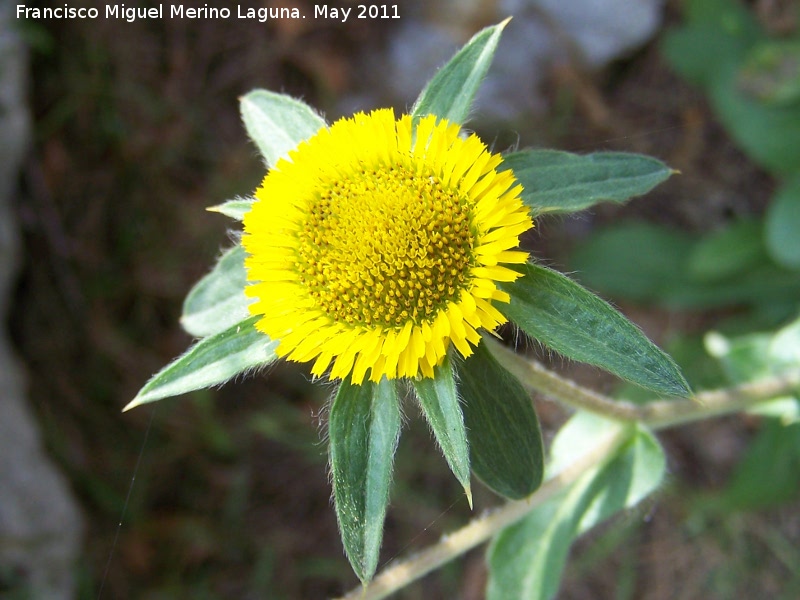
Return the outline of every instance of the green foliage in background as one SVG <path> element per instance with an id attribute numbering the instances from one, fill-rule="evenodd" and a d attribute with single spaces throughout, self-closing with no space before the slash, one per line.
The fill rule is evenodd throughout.
<path id="1" fill-rule="evenodd" d="M 781 38 L 768 35 L 759 24 L 754 15 L 737 2 L 729 0 L 693 0 L 687 4 L 686 24 L 669 35 L 664 44 L 664 53 L 675 69 L 689 81 L 703 89 L 719 120 L 744 151 L 757 163 L 775 175 L 780 184 L 766 213 L 763 228 L 764 246 L 770 259 L 783 268 L 794 270 L 800 269 L 800 237 L 796 233 L 800 228 L 800 37 L 797 33 Z"/>
<path id="2" fill-rule="evenodd" d="M 584 283 L 616 298 L 683 310 L 737 307 L 736 316 L 719 326 L 728 333 L 709 332 L 700 346 L 689 339 L 676 340 L 674 355 L 696 388 L 740 384 L 777 373 L 797 363 L 800 341 L 796 317 L 800 304 L 800 83 L 800 37 L 795 33 L 781 38 L 767 33 L 744 4 L 734 0 L 691 0 L 685 4 L 685 22 L 668 33 L 662 47 L 664 55 L 681 77 L 703 90 L 716 117 L 748 157 L 775 177 L 777 189 L 763 216 L 740 217 L 701 237 L 654 224 L 623 222 L 596 232 L 576 249 L 570 261 Z M 722 512 L 761 508 L 796 499 L 800 488 L 800 443 L 797 395 L 789 395 L 760 406 L 756 412 L 765 420 L 730 481 L 706 506 Z"/>
<path id="3" fill-rule="evenodd" d="M 685 4 L 685 23 L 669 32 L 663 43 L 663 54 L 678 73 L 705 92 L 712 110 L 729 133 L 751 159 L 776 177 L 777 188 L 764 216 L 738 217 L 721 228 L 699 237 L 657 225 L 621 222 L 594 235 L 575 252 L 572 263 L 581 273 L 582 281 L 613 296 L 680 309 L 704 309 L 731 306 L 747 307 L 754 321 L 777 323 L 795 314 L 800 296 L 800 175 L 800 39 L 796 33 L 779 38 L 767 34 L 752 13 L 736 0 L 691 0 Z M 628 254 L 625 261 L 612 261 L 612 257 Z"/>
<path id="4" fill-rule="evenodd" d="M 775 176 L 778 187 L 764 216 L 740 218 L 700 238 L 654 225 L 632 223 L 616 225 L 598 234 L 576 252 L 573 263 L 587 284 L 615 296 L 682 309 L 743 305 L 775 321 L 788 318 L 795 312 L 800 294 L 800 172 L 800 38 L 796 35 L 779 38 L 767 34 L 750 11 L 736 0 L 690 0 L 685 6 L 685 24 L 670 31 L 663 42 L 663 54 L 678 73 L 705 92 L 715 115 L 748 156 Z M 610 259 L 628 250 L 629 260 L 614 263 Z"/>

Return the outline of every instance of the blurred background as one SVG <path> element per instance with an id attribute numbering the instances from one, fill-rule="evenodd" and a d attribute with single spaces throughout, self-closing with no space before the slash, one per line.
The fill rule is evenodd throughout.
<path id="1" fill-rule="evenodd" d="M 602 205 L 574 217 L 541 219 L 525 243 L 538 260 L 571 274 L 610 299 L 660 344 L 674 352 L 698 388 L 728 384 L 724 370 L 703 352 L 702 335 L 713 328 L 734 333 L 772 331 L 797 313 L 800 285 L 792 242 L 792 205 L 777 216 L 770 213 L 800 172 L 798 10 L 794 0 L 635 0 L 485 0 L 397 3 L 401 19 L 299 20 L 20 20 L 3 0 L 0 39 L 3 143 L 0 287 L 8 332 L 0 371 L 0 598 L 327 598 L 357 584 L 341 549 L 327 481 L 324 409 L 331 387 L 312 384 L 305 366 L 281 363 L 226 386 L 120 413 L 148 378 L 192 343 L 177 323 L 185 294 L 230 243 L 233 222 L 203 209 L 255 189 L 265 171 L 240 122 L 237 97 L 258 86 L 291 94 L 319 109 L 329 119 L 380 106 L 409 107 L 434 70 L 479 29 L 513 15 L 469 124 L 497 151 L 530 145 L 579 152 L 622 150 L 653 154 L 681 172 L 647 196 L 623 206 Z M 660 434 L 669 458 L 670 479 L 655 499 L 579 541 L 572 555 L 559 598 L 792 598 L 800 595 L 800 442 L 796 422 L 779 425 L 750 415 L 724 418 Z M 408 404 L 381 560 L 407 555 L 466 522 L 472 514 L 415 409 Z M 400 593 L 397 597 L 482 599 L 486 577 L 481 548 Z M 617 384 L 595 370 L 561 360 L 533 345 L 529 350 L 579 382 L 610 393 Z M 738 72 L 735 89 L 757 110 L 778 110 L 785 120 L 772 120 L 722 102 L 733 93 L 715 75 Z M 557 405 L 536 398 L 546 437 L 550 438 L 567 416 Z M 687 251 L 740 226 L 699 268 Z M 746 62 L 750 45 L 761 42 L 778 46 L 778 59 Z M 311 16 L 314 5 L 304 0 L 253 2 L 242 7 L 294 7 Z M 476 490 L 477 512 L 501 502 L 485 490 Z"/>

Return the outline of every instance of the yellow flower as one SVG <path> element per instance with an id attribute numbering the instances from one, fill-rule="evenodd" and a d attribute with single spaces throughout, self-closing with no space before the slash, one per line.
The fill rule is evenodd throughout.
<path id="1" fill-rule="evenodd" d="M 491 303 L 510 301 L 495 283 L 515 280 L 520 275 L 503 264 L 524 263 L 528 254 L 517 250 L 520 235 L 534 225 L 519 196 L 521 189 L 510 170 L 496 171 L 502 157 L 490 153 L 477 136 L 459 137 L 459 126 L 434 116 L 422 117 L 414 128 L 410 115 L 396 120 L 390 108 L 337 121 L 297 147 L 275 165 L 262 182 L 251 210 L 244 216 L 244 245 L 252 315 L 261 315 L 256 328 L 279 342 L 277 354 L 298 362 L 315 360 L 311 373 L 321 376 L 330 366 L 330 378 L 351 377 L 351 382 L 362 383 L 368 372 L 371 381 L 398 377 L 433 376 L 433 368 L 442 362 L 451 344 L 466 358 L 480 339 L 478 329 L 492 330 L 507 320 Z"/>

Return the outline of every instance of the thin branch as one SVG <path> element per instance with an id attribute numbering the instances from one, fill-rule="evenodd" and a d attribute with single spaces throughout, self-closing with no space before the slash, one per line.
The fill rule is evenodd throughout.
<path id="1" fill-rule="evenodd" d="M 470 523 L 453 533 L 443 536 L 440 541 L 406 560 L 390 566 L 384 570 L 365 587 L 357 587 L 337 600 L 379 600 L 399 590 L 453 559 L 488 540 L 500 530 L 520 520 L 533 510 L 569 487 L 588 471 L 613 455 L 616 448 L 631 436 L 625 427 L 611 434 L 591 451 L 547 481 L 535 492 L 523 500 L 509 502 L 501 507 L 474 519 Z"/>
<path id="2" fill-rule="evenodd" d="M 760 403 L 785 395 L 793 395 L 800 387 L 800 369 L 791 369 L 782 373 L 728 388 L 697 393 L 693 400 L 663 400 L 637 406 L 636 420 L 652 429 L 662 429 L 682 424 L 737 412 L 750 408 Z"/>
<path id="3" fill-rule="evenodd" d="M 517 376 L 527 388 L 539 392 L 576 409 L 585 410 L 624 423 L 638 422 L 655 430 L 740 411 L 775 397 L 792 393 L 800 386 L 800 369 L 789 370 L 784 373 L 734 387 L 698 393 L 693 399 L 660 400 L 641 405 L 614 400 L 561 377 L 534 360 L 528 359 L 493 341 L 484 339 L 492 351 L 507 369 Z M 502 529 L 520 520 L 530 512 L 573 484 L 585 473 L 613 454 L 614 449 L 628 438 L 627 429 L 621 428 L 592 451 L 546 482 L 527 499 L 511 502 L 471 522 L 413 557 L 388 567 L 365 587 L 357 587 L 339 600 L 379 600 L 399 590 L 449 561 L 488 540 Z"/>
<path id="4" fill-rule="evenodd" d="M 662 429 L 681 424 L 740 411 L 784 394 L 789 394 L 800 385 L 800 369 L 787 370 L 783 373 L 733 387 L 697 393 L 692 399 L 672 399 L 656 401 L 641 405 L 622 400 L 615 400 L 597 392 L 583 387 L 554 373 L 537 361 L 523 357 L 493 340 L 484 339 L 491 350 L 504 366 L 516 376 L 527 388 L 541 393 L 575 409 L 585 410 L 614 420 L 640 423 L 654 429 Z"/>
<path id="5" fill-rule="evenodd" d="M 560 376 L 535 360 L 524 357 L 496 341 L 485 336 L 482 340 L 502 365 L 519 379 L 526 388 L 543 394 L 570 407 L 587 411 L 620 421 L 636 421 L 637 406 L 627 402 L 614 400 L 604 395 L 581 386 Z"/>

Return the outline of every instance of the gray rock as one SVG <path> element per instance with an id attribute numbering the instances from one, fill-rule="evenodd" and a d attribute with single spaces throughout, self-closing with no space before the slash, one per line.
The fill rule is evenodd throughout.
<path id="1" fill-rule="evenodd" d="M 0 591 L 12 597 L 55 600 L 66 600 L 75 596 L 75 570 L 82 537 L 82 518 L 66 481 L 45 453 L 34 418 L 25 398 L 23 372 L 13 356 L 6 332 L 0 328 Z M 14 28 L 13 4 L 3 2 L 0 6 L 0 319 L 4 320 L 7 313 L 10 287 L 19 261 L 19 236 L 11 205 L 19 169 L 30 140 L 30 122 L 26 107 L 25 88 L 27 61 L 25 50 Z"/>
<path id="2" fill-rule="evenodd" d="M 359 95 L 344 101 L 339 109 L 345 115 L 353 108 L 362 109 L 371 105 L 388 103 L 398 105 L 411 102 L 433 73 L 482 25 L 499 22 L 510 15 L 513 19 L 505 31 L 492 66 L 476 100 L 475 112 L 487 119 L 509 121 L 544 110 L 546 105 L 538 89 L 557 62 L 574 61 L 582 68 L 597 69 L 635 49 L 654 35 L 661 23 L 664 0 L 500 0 L 494 3 L 475 1 L 443 0 L 420 7 L 415 2 L 404 5 L 408 18 L 404 16 L 392 30 L 385 56 L 365 57 L 366 87 Z"/>

